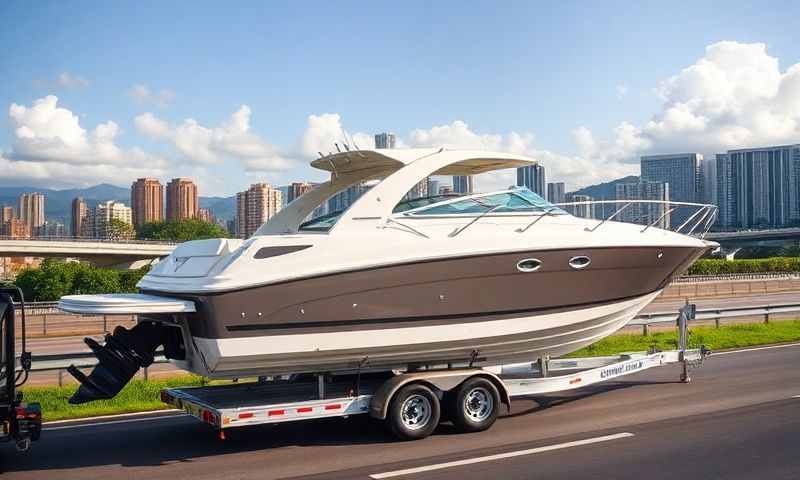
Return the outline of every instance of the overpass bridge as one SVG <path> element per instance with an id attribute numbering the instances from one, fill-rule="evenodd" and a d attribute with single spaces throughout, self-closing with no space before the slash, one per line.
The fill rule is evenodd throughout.
<path id="1" fill-rule="evenodd" d="M 758 241 L 789 240 L 800 239 L 800 227 L 794 227 L 792 228 L 769 229 L 755 230 L 747 230 L 724 232 L 710 232 L 706 234 L 705 238 L 720 243 L 734 244 L 733 243 L 751 244 Z"/>
<path id="2" fill-rule="evenodd" d="M 53 237 L 13 238 L 0 236 L 0 257 L 36 257 L 75 258 L 87 261 L 102 267 L 123 268 L 138 268 L 155 260 L 169 255 L 177 244 L 170 242 L 131 240 L 86 239 L 67 237 Z"/>

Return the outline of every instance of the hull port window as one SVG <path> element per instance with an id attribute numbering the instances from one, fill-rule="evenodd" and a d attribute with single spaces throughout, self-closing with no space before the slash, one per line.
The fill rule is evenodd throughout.
<path id="1" fill-rule="evenodd" d="M 527 273 L 528 272 L 533 272 L 539 270 L 543 264 L 540 260 L 533 258 L 530 259 L 525 259 L 518 262 L 516 266 L 519 271 Z"/>
<path id="2" fill-rule="evenodd" d="M 591 262 L 590 258 L 586 256 L 575 256 L 570 259 L 569 264 L 573 269 L 583 269 L 589 266 Z"/>

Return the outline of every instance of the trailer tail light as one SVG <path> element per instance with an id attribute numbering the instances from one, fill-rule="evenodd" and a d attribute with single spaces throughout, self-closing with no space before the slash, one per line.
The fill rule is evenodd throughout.
<path id="1" fill-rule="evenodd" d="M 206 423 L 210 424 L 211 425 L 215 425 L 216 423 L 216 417 L 214 413 L 210 411 L 206 410 L 202 410 L 202 420 Z"/>
<path id="2" fill-rule="evenodd" d="M 245 413 L 240 413 L 238 416 L 239 419 L 248 419 L 254 417 L 254 413 L 252 412 L 243 412 Z"/>
<path id="3" fill-rule="evenodd" d="M 29 408 L 25 406 L 18 406 L 15 410 L 17 420 L 30 420 L 39 421 L 41 418 L 41 411 L 37 408 Z"/>

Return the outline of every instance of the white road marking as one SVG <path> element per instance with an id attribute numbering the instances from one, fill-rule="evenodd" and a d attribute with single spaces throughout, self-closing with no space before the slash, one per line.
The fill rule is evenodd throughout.
<path id="1" fill-rule="evenodd" d="M 634 436 L 634 433 L 625 432 L 621 433 L 591 438 L 575 441 L 528 449 L 462 460 L 424 466 L 375 474 L 370 475 L 370 478 L 377 480 L 420 473 L 425 472 L 442 469 L 510 458 L 556 450 L 626 438 Z"/>
<path id="2" fill-rule="evenodd" d="M 793 344 L 775 345 L 762 347 L 748 348 L 734 350 L 721 352 L 714 352 L 711 357 L 739 353 L 747 352 L 764 350 L 782 348 L 793 347 L 800 346 L 800 343 L 791 343 Z"/>
<path id="3" fill-rule="evenodd" d="M 800 395 L 795 395 L 790 398 L 800 398 Z"/>
<path id="4" fill-rule="evenodd" d="M 82 428 L 104 426 L 140 422 L 179 418 L 185 416 L 180 414 L 176 414 L 174 415 L 166 415 L 143 418 L 137 418 L 104 422 L 91 423 L 74 425 L 70 425 L 51 427 L 44 426 L 43 431 L 54 431 L 61 430 Z"/>

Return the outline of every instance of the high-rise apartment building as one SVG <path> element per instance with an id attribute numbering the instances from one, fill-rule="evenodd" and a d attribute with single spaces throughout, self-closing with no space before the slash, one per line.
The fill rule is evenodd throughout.
<path id="1" fill-rule="evenodd" d="M 240 238 L 247 238 L 253 235 L 257 231 L 259 227 L 277 213 L 280 209 L 283 201 L 282 196 L 282 192 L 266 183 L 258 183 L 251 185 L 247 191 L 237 193 L 236 236 Z"/>
<path id="2" fill-rule="evenodd" d="M 314 185 L 308 182 L 293 182 L 288 189 L 288 195 L 286 200 L 287 204 L 290 203 L 304 194 L 314 189 Z"/>
<path id="3" fill-rule="evenodd" d="M 114 232 L 111 226 L 113 220 L 117 220 L 132 226 L 132 209 L 124 204 L 116 201 L 107 201 L 98 204 L 90 218 L 94 238 L 110 238 Z"/>
<path id="4" fill-rule="evenodd" d="M 595 205 L 590 203 L 569 206 L 565 209 L 575 217 L 591 219 L 597 218 Z M 594 200 L 593 197 L 586 195 L 581 195 L 572 193 L 568 193 L 565 197 L 566 202 L 569 203 L 592 202 Z"/>
<path id="5" fill-rule="evenodd" d="M 565 182 L 554 182 L 552 183 L 547 183 L 547 201 L 554 204 L 565 203 L 566 201 Z"/>
<path id="6" fill-rule="evenodd" d="M 166 219 L 169 221 L 178 221 L 186 219 L 196 218 L 199 210 L 197 185 L 190 178 L 174 178 L 167 184 L 166 193 Z"/>
<path id="7" fill-rule="evenodd" d="M 517 168 L 517 186 L 524 186 L 526 187 L 540 196 L 545 197 L 546 195 L 545 184 L 546 186 L 545 169 L 542 165 L 536 164 L 523 167 Z"/>
<path id="8" fill-rule="evenodd" d="M 704 197 L 703 190 L 704 183 L 701 166 L 704 157 L 697 153 L 681 153 L 679 154 L 651 155 L 641 156 L 641 174 L 640 179 L 644 182 L 653 182 L 668 183 L 669 196 L 671 201 L 678 202 L 701 203 Z M 689 208 L 679 208 L 671 214 L 671 226 L 676 227 L 684 223 L 696 210 Z"/>
<path id="9" fill-rule="evenodd" d="M 14 209 L 12 206 L 3 205 L 0 209 L 0 225 L 10 221 L 16 217 Z"/>
<path id="10" fill-rule="evenodd" d="M 429 177 L 428 176 L 427 183 L 427 191 L 429 196 L 432 196 L 440 194 L 439 193 L 440 186 L 440 182 Z"/>
<path id="11" fill-rule="evenodd" d="M 618 217 L 620 221 L 654 226 L 667 229 L 670 225 L 670 215 L 668 204 L 658 203 L 633 203 L 622 211 Z M 616 200 L 648 200 L 665 202 L 670 200 L 670 185 L 666 182 L 640 181 L 636 183 L 616 183 Z"/>
<path id="12" fill-rule="evenodd" d="M 216 222 L 216 218 L 209 209 L 201 208 L 198 211 L 198 219 L 205 222 L 214 224 Z"/>
<path id="13" fill-rule="evenodd" d="M 351 205 L 371 187 L 362 182 L 351 186 L 346 189 L 339 192 L 327 200 L 327 212 L 330 213 L 346 209 Z"/>
<path id="14" fill-rule="evenodd" d="M 133 224 L 136 229 L 147 223 L 160 222 L 164 220 L 164 187 L 158 179 L 148 177 L 138 179 L 131 185 L 131 204 Z"/>
<path id="15" fill-rule="evenodd" d="M 28 224 L 24 220 L 17 218 L 11 218 L 11 219 L 0 224 L 0 235 L 12 238 L 27 238 L 31 236 L 31 232 Z"/>
<path id="16" fill-rule="evenodd" d="M 453 192 L 461 194 L 470 194 L 474 193 L 474 180 L 473 176 L 469 175 L 458 175 L 452 177 L 453 186 L 452 188 Z"/>
<path id="17" fill-rule="evenodd" d="M 720 208 L 718 225 L 722 229 L 753 228 L 777 228 L 800 224 L 800 144 L 731 150 L 724 154 L 718 154 L 716 163 L 717 189 L 717 203 Z"/>
<path id="18" fill-rule="evenodd" d="M 19 201 L 18 216 L 27 224 L 32 236 L 38 235 L 45 222 L 45 199 L 43 194 L 38 192 L 20 194 Z"/>
<path id="19" fill-rule="evenodd" d="M 395 148 L 396 144 L 396 137 L 394 133 L 382 133 L 374 135 L 375 145 L 375 149 L 386 149 Z"/>
<path id="20" fill-rule="evenodd" d="M 89 210 L 85 201 L 82 197 L 77 197 L 72 200 L 71 205 L 71 213 L 70 234 L 74 237 L 82 237 L 83 227 L 89 214 Z"/>

